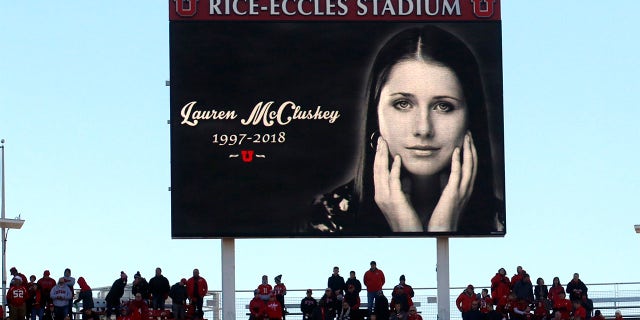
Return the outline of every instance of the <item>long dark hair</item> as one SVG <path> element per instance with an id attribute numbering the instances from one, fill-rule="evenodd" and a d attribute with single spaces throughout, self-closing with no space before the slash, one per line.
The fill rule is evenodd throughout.
<path id="1" fill-rule="evenodd" d="M 379 51 L 371 67 L 367 89 L 365 125 L 359 163 L 354 184 L 354 199 L 358 204 L 358 221 L 362 228 L 379 231 L 381 235 L 390 231 L 389 226 L 374 201 L 373 164 L 376 149 L 370 147 L 370 138 L 380 131 L 377 113 L 381 90 L 387 82 L 392 68 L 400 62 L 410 60 L 423 61 L 447 67 L 455 73 L 462 86 L 468 109 L 468 129 L 472 132 L 478 156 L 478 168 L 473 192 L 465 210 L 461 215 L 456 234 L 485 235 L 489 232 L 496 231 L 496 215 L 500 207 L 494 194 L 493 173 L 491 157 L 491 150 L 484 92 L 477 60 L 467 45 L 454 35 L 436 26 L 428 25 L 422 27 L 403 30 L 386 42 Z"/>

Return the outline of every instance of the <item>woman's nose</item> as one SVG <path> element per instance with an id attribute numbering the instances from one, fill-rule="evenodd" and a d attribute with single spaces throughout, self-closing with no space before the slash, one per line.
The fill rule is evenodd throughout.
<path id="1" fill-rule="evenodd" d="M 416 117 L 414 124 L 414 135 L 418 137 L 428 137 L 432 136 L 433 132 L 432 119 L 431 119 L 429 111 L 427 107 L 421 107 L 417 108 Z"/>

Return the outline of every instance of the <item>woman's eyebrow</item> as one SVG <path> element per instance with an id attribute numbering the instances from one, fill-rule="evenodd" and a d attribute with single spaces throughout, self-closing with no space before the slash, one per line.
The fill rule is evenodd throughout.
<path id="1" fill-rule="evenodd" d="M 391 93 L 390 96 L 398 95 L 409 98 L 415 98 L 415 95 L 411 93 L 403 92 L 394 92 L 396 93 Z"/>
<path id="2" fill-rule="evenodd" d="M 445 95 L 441 95 L 439 96 L 434 96 L 433 99 L 452 99 L 461 102 L 463 102 L 463 99 L 457 97 Z"/>

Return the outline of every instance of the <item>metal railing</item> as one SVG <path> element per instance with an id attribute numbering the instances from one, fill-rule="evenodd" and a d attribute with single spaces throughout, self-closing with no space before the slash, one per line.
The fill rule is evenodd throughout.
<path id="1" fill-rule="evenodd" d="M 607 318 L 612 318 L 616 309 L 621 309 L 625 319 L 640 318 L 640 282 L 628 282 L 626 283 L 601 283 L 587 284 L 589 298 L 594 299 L 594 309 L 601 309 L 603 315 Z M 414 288 L 415 294 L 413 301 L 420 302 L 418 309 L 424 319 L 437 319 L 437 288 Z M 213 289 L 205 298 L 204 304 L 205 318 L 209 320 L 221 320 L 222 310 L 221 292 Z M 253 290 L 237 290 L 236 295 L 236 313 L 237 319 L 245 319 L 248 311 L 246 307 L 253 297 Z M 452 287 L 450 291 L 450 320 L 460 320 L 461 316 L 455 305 L 455 300 L 465 287 Z M 284 301 L 288 304 L 298 304 L 305 296 L 306 289 L 289 289 Z M 98 297 L 105 297 L 110 287 L 94 289 L 94 294 Z M 301 316 L 289 315 L 286 320 L 300 320 Z M 384 288 L 385 295 L 389 298 L 392 288 Z M 366 302 L 366 293 L 363 289 L 361 296 L 362 301 Z M 124 299 L 129 298 L 131 288 L 127 288 Z M 489 289 L 491 286 L 479 287 L 475 288 L 478 293 L 483 288 Z M 323 293 L 325 289 L 313 289 L 314 293 Z M 288 310 L 297 313 L 299 309 Z M 611 299 L 626 297 L 630 299 Z M 318 299 L 318 295 L 313 296 Z"/>

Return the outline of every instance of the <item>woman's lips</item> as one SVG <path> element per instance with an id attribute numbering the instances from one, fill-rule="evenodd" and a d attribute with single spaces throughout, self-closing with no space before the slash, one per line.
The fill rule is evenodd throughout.
<path id="1" fill-rule="evenodd" d="M 437 152 L 440 148 L 428 145 L 413 145 L 406 148 L 407 149 L 413 154 L 417 156 L 430 156 Z"/>

